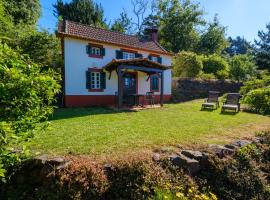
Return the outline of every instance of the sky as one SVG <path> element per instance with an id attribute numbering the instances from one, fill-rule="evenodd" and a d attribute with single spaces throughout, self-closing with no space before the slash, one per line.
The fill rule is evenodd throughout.
<path id="1" fill-rule="evenodd" d="M 193 2 L 200 3 L 202 9 L 204 10 L 205 14 L 204 18 L 208 21 L 211 21 L 217 12 L 221 24 L 227 27 L 227 36 L 230 36 L 234 38 L 237 36 L 245 37 L 249 41 L 253 42 L 257 37 L 258 30 L 265 30 L 266 23 L 270 23 L 270 0 L 193 0 Z M 105 17 L 107 21 L 113 23 L 113 21 L 119 17 L 119 13 L 124 9 L 132 16 L 132 11 L 131 0 L 96 0 L 96 2 L 101 3 L 104 9 Z M 53 13 L 53 4 L 55 4 L 57 0 L 41 0 L 42 12 L 42 16 L 39 21 L 39 25 L 41 28 L 45 28 L 52 32 L 54 31 L 56 26 L 57 20 Z M 65 2 L 69 2 L 71 0 L 64 0 Z"/>

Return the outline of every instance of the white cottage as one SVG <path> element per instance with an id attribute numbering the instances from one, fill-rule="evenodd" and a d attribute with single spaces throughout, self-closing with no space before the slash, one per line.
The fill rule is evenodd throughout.
<path id="1" fill-rule="evenodd" d="M 64 21 L 59 24 L 57 35 L 61 38 L 64 63 L 64 101 L 66 107 L 78 107 L 100 105 L 115 105 L 119 107 L 130 103 L 129 99 L 135 98 L 133 103 L 143 105 L 147 103 L 145 96 L 150 94 L 154 94 L 155 103 L 160 103 L 162 106 L 164 101 L 169 101 L 171 97 L 171 70 L 172 54 L 168 52 L 158 44 L 157 29 L 152 29 L 149 38 L 141 38 L 116 32 L 68 21 Z"/>

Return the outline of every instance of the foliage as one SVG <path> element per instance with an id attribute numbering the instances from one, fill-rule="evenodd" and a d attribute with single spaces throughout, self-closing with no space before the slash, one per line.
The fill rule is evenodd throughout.
<path id="1" fill-rule="evenodd" d="M 266 25 L 267 32 L 261 31 L 258 32 L 258 36 L 260 39 L 259 41 L 255 40 L 256 47 L 255 50 L 255 58 L 256 62 L 260 69 L 266 69 L 270 70 L 270 23 Z"/>
<path id="2" fill-rule="evenodd" d="M 218 198 L 227 199 L 233 199 L 237 200 L 248 199 L 269 199 L 270 195 L 269 184 L 265 175 L 270 171 L 269 158 L 266 156 L 269 156 L 269 132 L 266 132 L 264 136 L 260 135 L 262 138 L 263 143 L 251 144 L 242 148 L 232 157 L 225 159 L 211 158 L 209 161 L 209 165 L 199 176 L 200 181 L 197 179 L 204 187 L 210 187 L 212 191 L 216 194 Z"/>
<path id="3" fill-rule="evenodd" d="M 260 79 L 255 79 L 245 82 L 243 88 L 242 86 L 240 91 L 242 95 L 246 95 L 248 93 L 252 90 L 253 90 L 261 88 L 269 87 L 270 85 L 270 76 L 264 76 Z"/>
<path id="4" fill-rule="evenodd" d="M 38 20 L 41 15 L 41 8 L 39 0 L 4 0 L 4 5 L 8 15 L 12 17 L 12 22 L 13 20 L 14 25 L 22 24 L 26 24 L 32 26 L 36 24 Z"/>
<path id="5" fill-rule="evenodd" d="M 37 123 L 43 121 L 53 112 L 53 108 L 51 105 L 54 101 L 55 94 L 59 91 L 59 86 L 57 82 L 53 77 L 57 77 L 54 71 L 49 70 L 45 72 L 41 72 L 41 68 L 36 64 L 32 63 L 28 58 L 22 56 L 20 52 L 16 52 L 4 44 L 0 44 L 0 120 L 1 124 L 0 129 L 1 136 L 0 147 L 0 166 L 1 164 L 4 170 L 20 158 L 7 147 L 11 141 L 16 141 L 21 139 L 25 139 L 32 135 Z"/>
<path id="6" fill-rule="evenodd" d="M 3 37 L 7 37 L 8 35 L 8 33 L 11 29 L 12 31 L 12 20 L 11 16 L 7 15 L 3 2 L 4 1 L 0 1 L 0 39 L 3 39 Z"/>
<path id="7" fill-rule="evenodd" d="M 244 81 L 249 79 L 254 76 L 256 71 L 256 67 L 251 57 L 247 55 L 237 55 L 233 57 L 230 62 L 230 68 L 229 70 L 230 78 L 237 81 Z"/>
<path id="8" fill-rule="evenodd" d="M 99 27 L 107 28 L 107 26 L 104 17 L 104 12 L 102 6 L 96 3 L 92 0 L 73 0 L 69 2 L 64 3 L 63 0 L 57 0 L 57 2 L 54 6 L 55 10 L 54 9 L 54 14 L 56 17 L 60 17 L 64 20 L 70 20 L 76 22 L 77 22 L 88 25 L 93 25 Z"/>
<path id="9" fill-rule="evenodd" d="M 252 51 L 253 50 L 251 44 L 245 38 L 238 36 L 234 39 L 230 37 L 228 38 L 229 46 L 229 47 L 225 49 L 225 53 L 230 54 L 228 55 L 233 56 L 241 54 L 250 54 Z"/>
<path id="10" fill-rule="evenodd" d="M 59 67 L 63 66 L 62 65 L 61 49 L 59 39 L 57 39 L 55 35 L 50 33 L 45 30 L 43 30 L 38 32 L 34 31 L 30 34 L 28 34 L 21 38 L 19 45 L 22 50 L 23 54 L 28 54 L 32 61 L 40 65 L 44 68 L 55 67 L 53 68 Z"/>
<path id="11" fill-rule="evenodd" d="M 201 73 L 203 66 L 201 58 L 195 53 L 191 52 L 181 51 L 183 52 L 179 52 L 174 58 L 173 63 L 173 72 L 174 76 L 181 77 L 196 77 Z"/>
<path id="12" fill-rule="evenodd" d="M 219 54 L 226 48 L 228 44 L 227 40 L 225 36 L 226 30 L 226 28 L 221 25 L 220 24 L 218 19 L 216 15 L 213 22 L 209 24 L 209 25 L 206 31 L 201 35 L 199 45 L 198 43 L 198 48 L 197 52 L 200 53 L 208 55 L 211 54 Z"/>
<path id="13" fill-rule="evenodd" d="M 128 15 L 126 11 L 124 11 L 120 13 L 120 16 L 114 23 L 111 27 L 111 30 L 120 32 L 121 33 L 126 33 L 130 34 L 132 31 L 132 21 L 131 21 L 132 19 L 128 17 Z"/>
<path id="14" fill-rule="evenodd" d="M 226 60 L 222 57 L 214 54 L 215 55 L 210 55 L 204 58 L 203 61 L 203 72 L 208 74 L 212 74 L 219 79 L 224 79 L 228 77 L 228 70 L 229 66 Z"/>
<path id="15" fill-rule="evenodd" d="M 202 20 L 203 11 L 199 8 L 199 4 L 195 4 L 188 0 L 159 0 L 159 8 L 158 15 L 160 19 L 160 24 L 161 28 L 160 33 L 160 41 L 161 45 L 170 51 L 177 53 L 180 51 L 191 51 L 195 49 L 199 40 L 199 35 L 195 27 L 201 25 L 205 23 L 203 19 Z"/>
<path id="16" fill-rule="evenodd" d="M 205 80 L 207 80 L 216 79 L 216 76 L 214 74 L 210 73 L 205 73 L 203 72 L 199 74 L 199 78 Z"/>
<path id="17" fill-rule="evenodd" d="M 265 114 L 269 114 L 270 112 L 270 87 L 266 87 L 268 88 L 261 88 L 253 90 L 252 90 L 246 94 L 244 98 L 244 102 L 249 105 L 250 109 L 256 111 L 254 112 Z"/>

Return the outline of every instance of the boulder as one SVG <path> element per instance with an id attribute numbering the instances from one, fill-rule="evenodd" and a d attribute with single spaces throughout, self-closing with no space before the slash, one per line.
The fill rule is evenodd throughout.
<path id="1" fill-rule="evenodd" d="M 203 154 L 199 151 L 187 150 L 183 150 L 182 149 L 181 154 L 185 155 L 185 156 L 193 159 L 200 160 L 203 158 Z"/>
<path id="2" fill-rule="evenodd" d="M 252 141 L 246 140 L 238 140 L 232 143 L 231 144 L 231 145 L 239 147 L 243 147 L 248 145 L 252 143 Z"/>
<path id="3" fill-rule="evenodd" d="M 196 159 L 189 158 L 184 155 L 180 153 L 178 153 L 175 155 L 170 156 L 172 164 L 180 168 L 182 168 L 186 170 L 189 174 L 193 175 L 197 173 L 201 169 L 200 166 L 199 161 L 195 160 Z"/>
<path id="4" fill-rule="evenodd" d="M 212 145 L 209 145 L 209 148 L 221 158 L 223 158 L 228 155 L 233 155 L 231 154 L 235 153 L 235 149 L 226 148 L 226 147 L 219 145 L 215 145 L 216 144 Z"/>

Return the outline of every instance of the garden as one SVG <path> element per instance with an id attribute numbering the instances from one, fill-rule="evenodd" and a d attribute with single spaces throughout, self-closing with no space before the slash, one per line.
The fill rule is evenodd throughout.
<path id="1" fill-rule="evenodd" d="M 177 103 L 172 101 L 161 108 L 133 111 L 117 111 L 102 107 L 80 108 L 61 108 L 63 77 L 63 61 L 61 53 L 61 42 L 56 37 L 55 33 L 43 29 L 38 26 L 38 21 L 41 16 L 40 0 L 0 1 L 0 199 L 199 199 L 270 199 L 270 152 L 269 148 L 270 140 L 270 56 L 270 24 L 266 25 L 266 30 L 258 32 L 258 38 L 252 43 L 241 37 L 231 38 L 226 36 L 226 28 L 219 21 L 216 15 L 212 21 L 206 21 L 203 9 L 198 4 L 188 1 L 160 0 L 147 18 L 144 11 L 149 4 L 139 0 L 133 0 L 135 18 L 140 20 L 132 20 L 124 10 L 112 24 L 107 22 L 101 5 L 89 0 L 73 0 L 67 3 L 60 0 L 53 6 L 55 15 L 59 20 L 66 19 L 123 33 L 144 36 L 148 26 L 160 27 L 159 39 L 162 46 L 174 54 L 172 73 L 173 77 L 180 77 L 203 80 L 235 81 L 243 85 L 240 90 L 242 110 L 238 113 L 221 112 L 220 108 L 216 110 L 201 110 L 203 99 Z M 176 167 L 172 162 L 172 156 L 183 150 L 193 150 L 202 152 L 207 156 L 207 161 L 197 174 L 191 174 L 182 167 L 182 162 Z M 208 148 L 212 145 L 231 153 L 220 158 L 220 153 Z M 248 141 L 245 145 L 236 146 L 231 143 L 241 140 Z M 220 105 L 226 96 L 220 97 Z M 189 158 L 190 163 L 197 163 Z M 203 27 L 200 32 L 198 26 Z"/>

